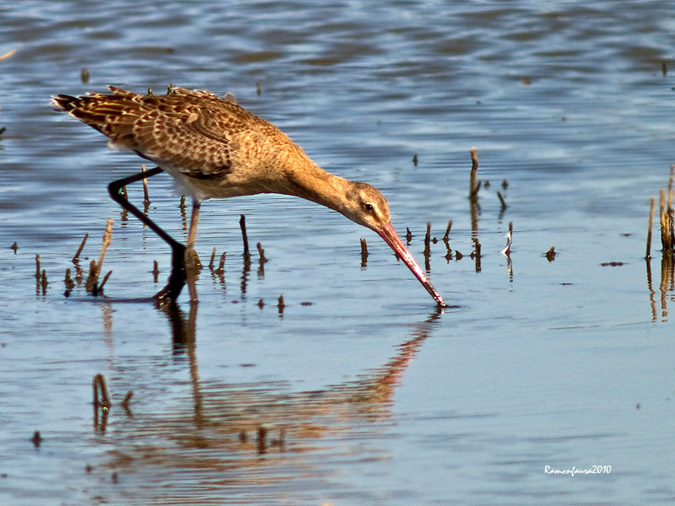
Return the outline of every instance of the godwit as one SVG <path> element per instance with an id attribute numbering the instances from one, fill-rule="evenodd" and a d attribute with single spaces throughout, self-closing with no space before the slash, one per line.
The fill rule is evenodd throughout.
<path id="1" fill-rule="evenodd" d="M 111 183 L 109 189 L 112 197 L 146 224 L 172 247 L 174 269 L 167 289 L 161 293 L 175 300 L 185 281 L 185 262 L 194 250 L 201 201 L 211 198 L 225 198 L 263 193 L 275 193 L 296 196 L 318 203 L 341 213 L 349 219 L 378 233 L 403 261 L 440 306 L 446 306 L 445 301 L 432 285 L 419 265 L 401 241 L 391 223 L 387 201 L 379 191 L 366 183 L 350 181 L 326 172 L 316 164 L 286 135 L 270 123 L 239 106 L 231 95 L 221 98 L 208 91 L 191 90 L 170 86 L 166 95 L 140 94 L 109 86 L 110 94 L 99 93 L 78 97 L 59 95 L 52 97 L 52 104 L 107 136 L 111 145 L 132 150 L 157 165 L 154 169 Z M 128 202 L 120 193 L 121 186 L 158 174 L 167 171 L 192 196 L 193 208 L 186 247 L 175 241 L 151 220 Z"/>

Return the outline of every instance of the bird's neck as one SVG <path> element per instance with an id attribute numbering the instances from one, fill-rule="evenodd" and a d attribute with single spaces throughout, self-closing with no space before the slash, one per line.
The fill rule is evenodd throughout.
<path id="1" fill-rule="evenodd" d="M 285 189 L 284 193 L 315 202 L 346 215 L 346 205 L 350 188 L 353 183 L 348 180 L 327 172 L 302 153 L 302 157 L 297 160 L 288 160 L 292 163 L 286 164 L 284 168 Z"/>

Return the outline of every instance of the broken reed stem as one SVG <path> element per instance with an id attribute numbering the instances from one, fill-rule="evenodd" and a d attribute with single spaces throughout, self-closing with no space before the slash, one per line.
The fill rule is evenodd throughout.
<path id="1" fill-rule="evenodd" d="M 256 244 L 257 251 L 258 250 L 260 262 L 262 264 L 267 262 L 269 260 L 265 257 L 264 250 L 261 245 L 261 241 Z"/>
<path id="2" fill-rule="evenodd" d="M 501 210 L 503 211 L 507 209 L 507 205 L 501 193 L 502 192 L 497 191 L 497 195 L 500 201 L 501 205 Z"/>
<path id="3" fill-rule="evenodd" d="M 158 264 L 157 260 L 153 260 L 153 268 L 152 272 L 155 284 L 156 283 L 158 282 L 158 278 L 159 272 Z"/>
<path id="4" fill-rule="evenodd" d="M 148 188 L 147 178 L 143 178 L 142 181 L 143 185 L 144 197 L 144 202 L 146 205 L 150 203 L 149 197 Z M 146 171 L 146 165 L 142 164 L 141 168 L 141 172 L 145 173 Z"/>
<path id="5" fill-rule="evenodd" d="M 223 274 L 224 270 L 225 262 L 226 258 L 226 254 L 225 252 L 221 255 L 219 264 L 217 268 L 214 272 L 217 274 Z"/>
<path id="6" fill-rule="evenodd" d="M 661 236 L 662 248 L 664 252 L 673 252 L 673 213 L 671 207 L 666 207 L 666 190 L 662 188 L 660 191 L 660 214 Z"/>
<path id="7" fill-rule="evenodd" d="M 655 199 L 656 198 L 652 197 L 650 203 L 650 209 L 648 229 L 646 249 L 646 254 L 645 258 L 648 260 L 651 259 L 651 246 L 652 236 L 653 220 L 655 208 Z"/>
<path id="8" fill-rule="evenodd" d="M 431 224 L 429 221 L 427 224 L 425 237 L 424 242 L 425 245 L 424 250 L 424 256 L 428 258 L 430 255 L 430 250 L 431 234 L 430 229 L 431 231 Z"/>
<path id="9" fill-rule="evenodd" d="M 182 228 L 183 230 L 187 230 L 187 221 L 186 210 L 185 201 L 186 199 L 185 195 L 182 195 L 180 201 L 178 208 L 179 206 L 181 216 L 182 224 Z"/>
<path id="10" fill-rule="evenodd" d="M 425 245 L 424 250 L 425 271 L 429 272 L 431 268 L 430 265 L 430 257 L 431 251 L 430 247 L 431 239 L 431 223 L 427 222 L 426 232 L 424 242 Z"/>
<path id="11" fill-rule="evenodd" d="M 95 407 L 100 407 L 105 410 L 109 409 L 111 405 L 104 377 L 103 375 L 99 373 L 94 377 L 93 382 L 93 403 Z"/>
<path id="12" fill-rule="evenodd" d="M 67 291 L 71 291 L 75 286 L 75 284 L 71 276 L 71 269 L 67 268 L 65 273 L 65 277 L 64 281 L 65 285 Z"/>
<path id="13" fill-rule="evenodd" d="M 259 264 L 258 273 L 259 277 L 264 277 L 264 267 L 265 263 L 269 260 L 265 257 L 264 250 L 260 242 L 259 241 L 256 245 L 258 251 L 259 257 Z"/>
<path id="14" fill-rule="evenodd" d="M 41 280 L 40 282 L 42 290 L 42 294 L 45 295 L 48 284 L 47 276 L 46 274 L 46 270 L 43 269 L 41 275 Z"/>
<path id="15" fill-rule="evenodd" d="M 366 239 L 362 238 L 360 239 L 361 251 L 361 267 L 366 267 L 367 264 L 368 252 L 367 246 Z"/>
<path id="16" fill-rule="evenodd" d="M 7 59 L 13 56 L 18 51 L 15 49 L 13 49 L 1 55 L 0 56 L 0 61 Z"/>
<path id="17" fill-rule="evenodd" d="M 72 260 L 73 263 L 78 263 L 79 261 L 79 257 L 85 245 L 89 235 L 88 233 L 85 233 L 83 239 Z"/>
<path id="18" fill-rule="evenodd" d="M 453 220 L 449 220 L 445 233 L 442 240 L 447 245 L 449 241 L 449 234 L 451 230 L 453 224 Z"/>
<path id="19" fill-rule="evenodd" d="M 506 245 L 501 252 L 503 254 L 508 257 L 510 256 L 511 247 L 512 243 L 513 231 L 513 223 L 509 221 L 509 226 L 507 236 L 507 243 Z"/>
<path id="20" fill-rule="evenodd" d="M 107 224 L 103 236 L 103 243 L 101 251 L 98 262 L 96 264 L 97 270 L 96 275 L 100 274 L 100 270 L 105 256 L 106 251 L 111 242 L 111 238 L 112 232 L 113 222 L 112 218 L 108 218 Z"/>
<path id="21" fill-rule="evenodd" d="M 478 162 L 477 149 L 476 147 L 471 147 L 471 154 L 472 166 L 470 176 L 470 190 L 469 197 L 475 198 L 477 195 L 480 188 L 480 184 L 477 180 L 477 172 L 479 164 Z"/>
<path id="22" fill-rule="evenodd" d="M 209 264 L 209 268 L 212 272 L 213 271 L 215 258 L 216 252 L 216 247 L 213 247 L 212 252 L 212 253 Z"/>
<path id="23" fill-rule="evenodd" d="M 246 230 L 245 215 L 241 214 L 240 217 L 240 222 L 239 222 L 242 234 L 243 244 L 244 248 L 243 255 L 246 262 L 250 262 L 251 255 L 249 250 L 248 239 Z"/>
<path id="24" fill-rule="evenodd" d="M 672 205 L 673 203 L 673 187 L 674 169 L 675 165 L 671 164 L 670 169 L 670 173 L 668 187 L 668 199 L 666 211 L 667 215 L 668 229 L 668 251 L 672 252 L 674 248 L 674 236 L 675 232 L 674 227 L 674 213 Z"/>
<path id="25" fill-rule="evenodd" d="M 97 291 L 100 293 L 103 291 L 104 286 L 108 280 L 112 273 L 112 270 L 111 270 L 107 272 L 102 281 Z"/>
<path id="26" fill-rule="evenodd" d="M 98 278 L 98 271 L 97 266 L 95 260 L 90 260 L 90 266 L 89 273 L 87 279 L 85 283 L 85 288 L 88 293 L 93 293 L 96 289 Z"/>
<path id="27" fill-rule="evenodd" d="M 473 238 L 472 240 L 474 243 L 474 251 L 472 255 L 475 261 L 475 272 L 477 273 L 482 271 L 481 262 L 481 245 L 477 238 Z"/>
<path id="28" fill-rule="evenodd" d="M 444 243 L 446 248 L 446 253 L 445 258 L 448 263 L 451 258 L 452 260 L 452 249 L 450 248 L 449 241 L 449 234 L 451 230 L 453 222 L 452 220 L 449 220 L 445 233 L 442 239 Z"/>

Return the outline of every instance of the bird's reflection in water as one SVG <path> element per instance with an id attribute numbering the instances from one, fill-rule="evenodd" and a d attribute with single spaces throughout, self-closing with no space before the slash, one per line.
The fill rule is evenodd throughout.
<path id="1" fill-rule="evenodd" d="M 200 381 L 196 353 L 196 328 L 197 304 L 192 304 L 187 314 L 176 305 L 164 308 L 173 328 L 173 349 L 176 354 L 185 354 L 190 372 L 191 389 L 190 398 L 170 403 L 179 406 L 175 412 L 150 414 L 152 406 L 146 405 L 134 411 L 133 422 L 118 418 L 114 431 L 116 435 L 110 465 L 118 472 L 135 476 L 148 486 L 146 473 L 152 468 L 152 476 L 181 476 L 190 473 L 189 483 L 179 479 L 171 484 L 186 493 L 186 487 L 194 492 L 206 493 L 214 487 L 260 487 L 307 477 L 314 465 L 306 458 L 314 452 L 324 460 L 331 452 L 331 444 L 339 440 L 377 438 L 390 418 L 394 392 L 401 376 L 424 342 L 443 310 L 436 310 L 425 320 L 414 327 L 408 339 L 398 346 L 394 355 L 382 366 L 365 372 L 355 380 L 312 391 L 290 392 L 286 382 L 226 383 Z M 382 455 L 368 458 L 387 458 Z"/>

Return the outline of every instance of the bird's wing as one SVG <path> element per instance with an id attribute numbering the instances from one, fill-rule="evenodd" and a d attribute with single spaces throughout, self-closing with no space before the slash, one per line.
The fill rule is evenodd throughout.
<path id="1" fill-rule="evenodd" d="M 251 114 L 240 107 L 209 92 L 172 88 L 167 95 L 141 95 L 110 86 L 112 94 L 96 94 L 80 97 L 61 95 L 54 97 L 53 103 L 106 135 L 114 146 L 130 149 L 160 165 L 170 165 L 179 169 L 186 175 L 198 178 L 212 178 L 224 175 L 231 169 L 230 138 L 243 128 L 243 117 Z"/>

